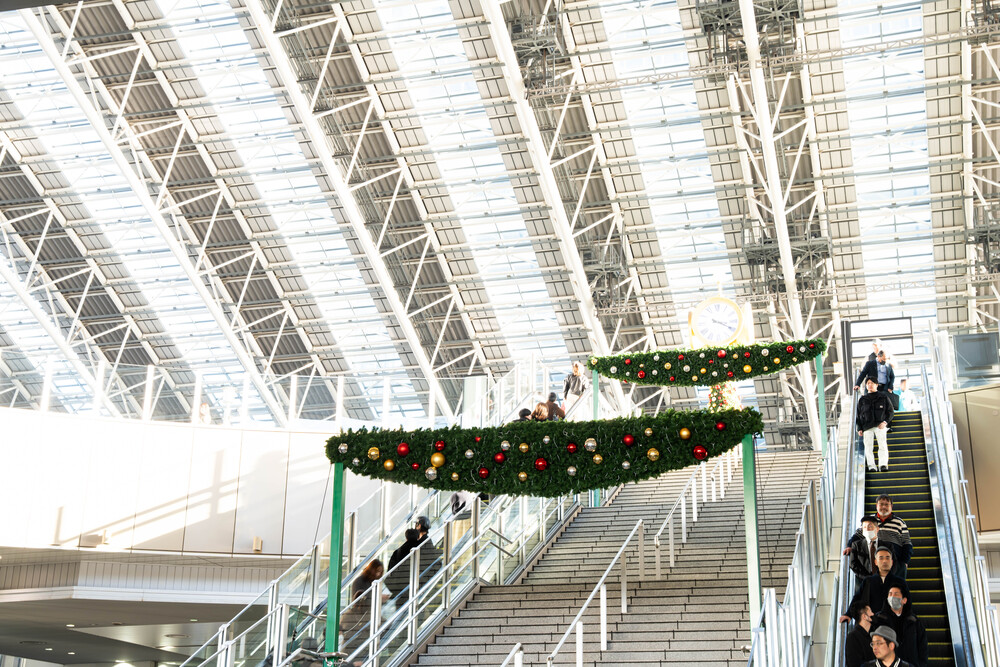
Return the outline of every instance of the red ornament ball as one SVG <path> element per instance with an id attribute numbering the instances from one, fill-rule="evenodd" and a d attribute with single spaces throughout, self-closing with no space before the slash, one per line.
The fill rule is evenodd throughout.
<path id="1" fill-rule="evenodd" d="M 735 376 L 734 375 L 733 371 L 728 371 L 727 373 L 727 377 L 731 378 Z"/>
<path id="2" fill-rule="evenodd" d="M 535 469 L 539 471 L 543 471 L 547 469 L 548 463 L 545 458 L 540 457 L 535 460 L 534 465 Z"/>
<path id="3" fill-rule="evenodd" d="M 751 354 L 749 351 L 745 351 L 747 352 L 744 352 L 744 357 L 746 358 L 750 358 Z"/>
<path id="4" fill-rule="evenodd" d="M 407 456 L 410 451 L 409 445 L 405 442 L 398 444 L 396 450 L 398 456 L 403 457 Z"/>
<path id="5" fill-rule="evenodd" d="M 815 348 L 815 344 L 810 342 L 809 347 L 811 349 Z"/>
<path id="6" fill-rule="evenodd" d="M 692 450 L 693 455 L 695 459 L 701 461 L 705 460 L 708 456 L 708 450 L 704 446 L 700 445 L 696 445 Z"/>
<path id="7" fill-rule="evenodd" d="M 708 362 L 708 364 L 713 364 L 715 360 L 713 359 L 709 359 Z"/>
<path id="8" fill-rule="evenodd" d="M 481 441 L 481 437 L 479 436 L 475 436 L 474 439 L 477 443 Z"/>
<path id="9" fill-rule="evenodd" d="M 572 453 L 576 453 L 578 448 L 578 447 L 575 443 L 571 442 L 566 445 L 567 452 Z"/>
<path id="10" fill-rule="evenodd" d="M 678 356 L 678 360 L 682 360 L 684 359 L 684 355 L 683 354 L 679 354 Z"/>
<path id="11" fill-rule="evenodd" d="M 670 375 L 669 380 L 671 382 L 675 381 L 675 377 Z"/>
<path id="12" fill-rule="evenodd" d="M 634 443 L 634 436 L 630 434 L 626 434 L 623 438 L 623 443 L 627 446 L 632 446 Z"/>
<path id="13" fill-rule="evenodd" d="M 498 464 L 502 464 L 506 459 L 506 455 L 502 452 L 497 452 L 493 457 L 494 462 Z"/>
<path id="14" fill-rule="evenodd" d="M 725 358 L 727 354 L 725 350 L 724 349 L 720 349 L 717 353 L 718 358 Z"/>
<path id="15" fill-rule="evenodd" d="M 411 464 L 411 469 L 415 471 L 420 469 L 420 463 L 418 462 L 414 462 L 412 463 Z"/>
<path id="16" fill-rule="evenodd" d="M 624 361 L 624 362 L 626 365 L 630 365 L 632 363 L 630 358 L 626 358 Z"/>
<path id="17" fill-rule="evenodd" d="M 439 452 L 442 451 L 445 447 L 445 443 L 443 440 L 439 440 L 434 443 L 434 449 Z"/>
<path id="18" fill-rule="evenodd" d="M 786 347 L 786 352 L 790 354 L 794 352 L 794 346 L 790 345 L 789 345 L 787 346 Z"/>
<path id="19" fill-rule="evenodd" d="M 715 425 L 716 430 L 721 431 L 725 429 L 726 428 L 726 424 L 722 422 L 717 422 Z"/>
<path id="20" fill-rule="evenodd" d="M 645 375 L 645 371 L 641 370 L 637 373 L 638 378 L 641 379 L 645 378 L 646 374 Z"/>
<path id="21" fill-rule="evenodd" d="M 480 467 L 478 470 L 478 474 L 481 479 L 485 479 L 490 475 L 489 470 L 485 467 Z"/>

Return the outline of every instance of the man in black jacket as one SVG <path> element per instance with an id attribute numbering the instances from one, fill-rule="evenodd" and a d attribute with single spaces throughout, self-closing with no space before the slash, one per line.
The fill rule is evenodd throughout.
<path id="1" fill-rule="evenodd" d="M 878 386 L 878 390 L 882 390 L 892 393 L 894 386 L 894 372 L 892 366 L 887 363 L 884 351 L 879 351 L 875 361 L 867 361 L 857 378 L 854 390 L 858 391 L 862 383 L 869 377 L 875 377 Z"/>
<path id="2" fill-rule="evenodd" d="M 916 667 L 928 667 L 928 642 L 924 625 L 911 609 L 911 604 L 908 598 L 909 592 L 905 584 L 897 583 L 888 588 L 887 603 L 875 617 L 873 623 L 875 627 L 887 626 L 893 629 L 897 638 L 895 654 Z"/>
<path id="3" fill-rule="evenodd" d="M 858 434 L 863 436 L 864 440 L 865 454 L 869 471 L 876 471 L 873 448 L 874 440 L 877 436 L 879 446 L 879 470 L 884 471 L 888 470 L 889 454 L 887 442 L 888 426 L 894 415 L 892 404 L 887 393 L 878 389 L 875 377 L 869 376 L 866 382 L 868 393 L 858 399 L 857 414 L 857 422 Z"/>
<path id="4" fill-rule="evenodd" d="M 845 646 L 845 667 L 860 667 L 864 663 L 874 659 L 874 655 L 871 646 L 872 639 L 870 635 L 874 615 L 869 605 L 860 605 L 856 607 L 852 607 L 849 613 L 856 621 L 856 625 L 847 635 Z"/>
<path id="5" fill-rule="evenodd" d="M 906 586 L 903 581 L 891 574 L 893 563 L 892 551 L 887 545 L 878 547 L 876 555 L 876 564 L 878 571 L 873 575 L 865 579 L 863 584 L 852 600 L 849 608 L 858 608 L 862 605 L 867 605 L 873 610 L 881 610 L 886 603 L 890 588 Z M 840 622 L 846 622 L 851 619 L 847 614 L 840 617 Z"/>

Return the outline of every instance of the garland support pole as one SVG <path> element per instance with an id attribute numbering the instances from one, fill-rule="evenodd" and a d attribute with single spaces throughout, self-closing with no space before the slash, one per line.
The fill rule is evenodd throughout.
<path id="1" fill-rule="evenodd" d="M 819 421 L 822 456 L 825 458 L 828 453 L 828 439 L 827 416 L 824 373 L 823 364 L 823 354 L 815 358 L 817 385 L 818 417 Z"/>
<path id="2" fill-rule="evenodd" d="M 600 376 L 597 370 L 595 368 L 592 372 L 592 382 L 591 386 L 592 396 L 592 419 L 595 420 L 599 419 L 599 380 Z"/>
<path id="3" fill-rule="evenodd" d="M 748 587 L 750 618 L 751 626 L 758 621 L 762 603 L 761 590 L 760 561 L 758 539 L 756 481 L 754 439 L 752 434 L 746 434 L 742 441 L 742 458 L 744 489 L 744 505 L 747 563 L 748 569 Z"/>
<path id="4" fill-rule="evenodd" d="M 339 649 L 339 622 L 341 602 L 343 543 L 345 516 L 345 478 L 344 463 L 338 462 L 333 464 L 333 478 L 331 524 L 331 531 L 329 552 L 327 613 L 325 639 L 325 649 L 327 653 L 336 653 Z"/>

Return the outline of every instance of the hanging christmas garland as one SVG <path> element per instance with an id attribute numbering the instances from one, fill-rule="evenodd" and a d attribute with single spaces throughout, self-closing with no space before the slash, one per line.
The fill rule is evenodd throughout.
<path id="1" fill-rule="evenodd" d="M 799 340 L 760 344 L 705 348 L 690 350 L 663 350 L 590 358 L 590 367 L 606 377 L 640 385 L 673 386 L 709 386 L 727 382 L 733 382 L 770 374 L 816 358 L 825 353 L 826 345 L 822 339 Z"/>
<path id="2" fill-rule="evenodd" d="M 548 496 L 604 488 L 653 477 L 720 454 L 739 444 L 745 434 L 758 434 L 764 429 L 761 415 L 751 408 L 719 411 L 667 411 L 659 415 L 594 421 L 515 422 L 492 428 L 446 428 L 430 430 L 352 430 L 327 440 L 327 455 L 331 462 L 342 462 L 349 470 L 369 477 L 449 491 L 465 490 L 493 494 Z"/>

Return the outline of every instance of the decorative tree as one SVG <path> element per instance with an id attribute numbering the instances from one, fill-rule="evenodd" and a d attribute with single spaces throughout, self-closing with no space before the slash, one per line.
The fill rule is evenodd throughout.
<path id="1" fill-rule="evenodd" d="M 735 387 L 734 383 L 722 383 L 712 386 L 709 391 L 708 408 L 710 412 L 718 412 L 729 409 L 736 409 L 741 407 L 741 402 Z"/>

